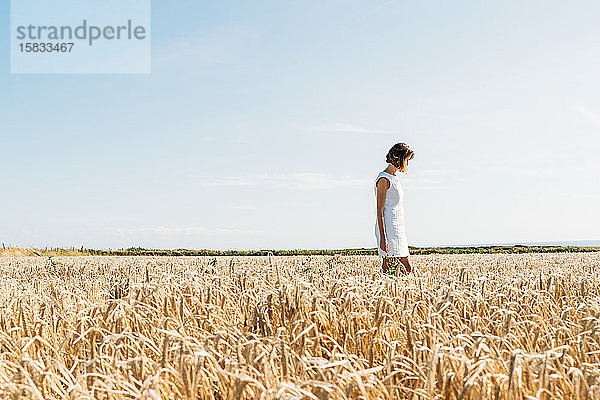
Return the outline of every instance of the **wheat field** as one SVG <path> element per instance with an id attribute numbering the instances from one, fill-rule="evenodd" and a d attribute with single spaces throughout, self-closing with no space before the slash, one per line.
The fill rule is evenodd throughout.
<path id="1" fill-rule="evenodd" d="M 427 255 L 411 257 L 417 273 L 393 278 L 382 274 L 377 257 L 310 256 L 282 257 L 8 257 L 0 258 L 2 289 L 0 293 L 0 398 L 16 399 L 532 399 L 600 399 L 600 253 L 522 254 Z"/>

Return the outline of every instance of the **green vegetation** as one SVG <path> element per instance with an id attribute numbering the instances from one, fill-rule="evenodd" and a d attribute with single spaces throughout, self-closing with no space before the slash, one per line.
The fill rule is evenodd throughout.
<path id="1" fill-rule="evenodd" d="M 137 247 L 133 248 L 112 250 L 86 249 L 72 249 L 52 248 L 48 249 L 26 248 L 0 248 L 0 257 L 47 256 L 169 256 L 263 256 L 271 255 L 276 256 L 311 255 L 376 255 L 378 251 L 374 248 L 307 250 L 300 249 L 292 250 L 275 250 L 271 249 L 257 250 L 215 250 L 203 249 L 199 250 L 181 249 L 168 250 L 164 249 L 148 249 Z M 565 253 L 588 252 L 600 252 L 600 247 L 560 246 L 532 246 L 516 245 L 514 246 L 489 246 L 467 247 L 410 247 L 410 255 L 443 254 L 503 253 L 511 254 L 532 253 Z"/>
<path id="2" fill-rule="evenodd" d="M 246 251 L 240 250 L 198 250 L 178 249 L 174 250 L 146 249 L 137 247 L 133 248 L 118 250 L 87 250 L 90 255 L 123 256 L 265 256 L 270 254 L 276 256 L 309 255 L 376 255 L 378 251 L 374 248 L 346 249 L 306 250 L 301 249 L 291 250 L 250 250 Z M 584 247 L 570 246 L 566 247 L 556 246 L 495 246 L 461 247 L 422 248 L 410 247 L 410 253 L 414 255 L 431 254 L 457 254 L 480 253 L 511 253 L 515 254 L 526 253 L 588 252 L 600 251 L 598 247 Z"/>

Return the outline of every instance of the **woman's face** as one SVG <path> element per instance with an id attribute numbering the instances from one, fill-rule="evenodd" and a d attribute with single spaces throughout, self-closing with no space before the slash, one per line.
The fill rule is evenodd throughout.
<path id="1" fill-rule="evenodd" d="M 402 173 L 403 172 L 407 171 L 408 166 L 409 158 L 405 158 L 404 161 L 403 165 L 401 169 Z"/>

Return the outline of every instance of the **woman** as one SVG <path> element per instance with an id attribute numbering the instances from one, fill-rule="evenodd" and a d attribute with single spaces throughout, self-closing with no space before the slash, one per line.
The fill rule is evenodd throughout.
<path id="1" fill-rule="evenodd" d="M 393 272 L 401 262 L 406 272 L 411 272 L 412 269 L 408 258 L 409 254 L 407 236 L 405 231 L 403 202 L 404 193 L 396 172 L 407 172 L 408 161 L 414 157 L 414 152 L 404 143 L 396 143 L 389 151 L 386 157 L 387 168 L 378 175 L 375 184 L 375 188 L 377 208 L 377 214 L 375 226 L 375 233 L 377 240 L 378 254 L 383 257 L 383 273 Z"/>

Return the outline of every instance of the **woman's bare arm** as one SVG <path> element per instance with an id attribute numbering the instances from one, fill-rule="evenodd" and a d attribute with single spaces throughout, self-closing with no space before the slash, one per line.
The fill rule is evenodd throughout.
<path id="1" fill-rule="evenodd" d="M 377 218 L 380 235 L 380 241 L 379 246 L 384 252 L 388 252 L 388 248 L 387 239 L 385 234 L 384 219 L 384 208 L 386 192 L 389 188 L 390 184 L 389 180 L 386 178 L 380 178 L 376 185 L 377 214 Z"/>

